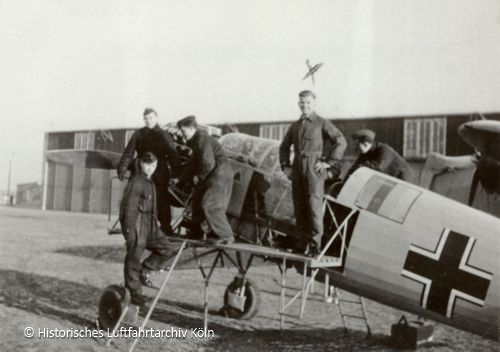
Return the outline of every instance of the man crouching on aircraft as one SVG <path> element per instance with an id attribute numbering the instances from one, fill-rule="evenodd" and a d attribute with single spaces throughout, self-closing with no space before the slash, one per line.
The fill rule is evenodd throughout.
<path id="1" fill-rule="evenodd" d="M 289 128 L 280 146 L 280 163 L 283 171 L 292 182 L 292 194 L 297 228 L 303 242 L 298 244 L 298 250 L 305 251 L 307 255 L 314 256 L 318 255 L 323 232 L 323 213 L 322 209 L 324 193 L 325 181 L 328 172 L 332 173 L 334 179 L 340 174 L 340 162 L 344 154 L 347 144 L 343 134 L 332 124 L 315 113 L 314 109 L 316 101 L 316 95 L 310 91 L 302 91 L 299 95 L 299 107 L 302 113 L 300 119 L 294 122 Z M 290 166 L 290 149 L 292 145 L 294 150 L 294 163 Z M 324 148 L 328 140 L 331 144 L 331 149 Z"/>
<path id="2" fill-rule="evenodd" d="M 195 116 L 189 116 L 180 120 L 177 124 L 187 141 L 187 145 L 192 151 L 192 157 L 181 176 L 179 182 L 183 183 L 192 181 L 195 186 L 192 199 L 192 220 L 191 237 L 202 238 L 201 223 L 204 217 L 217 238 L 210 241 L 216 244 L 229 244 L 234 242 L 234 234 L 226 216 L 226 212 L 231 195 L 233 180 L 233 170 L 226 158 L 224 151 L 216 139 L 198 128 Z"/>
<path id="3" fill-rule="evenodd" d="M 368 129 L 360 129 L 353 134 L 352 138 L 359 154 L 358 158 L 349 170 L 345 179 L 346 179 L 355 171 L 360 167 L 364 166 L 403 180 L 409 182 L 414 182 L 414 174 L 412 169 L 408 162 L 395 151 L 392 147 L 387 144 L 379 142 L 375 140 L 375 132 Z"/>
<path id="4" fill-rule="evenodd" d="M 173 254 L 173 250 L 169 248 L 170 244 L 163 232 L 159 229 L 157 215 L 157 201 L 155 187 L 151 177 L 155 171 L 158 163 L 156 156 L 152 153 L 146 151 L 139 160 L 140 170 L 130 181 L 125 188 L 120 207 L 120 220 L 126 242 L 127 253 L 125 259 L 124 274 L 126 287 L 130 290 L 132 304 L 143 306 L 149 301 L 142 294 L 141 283 L 149 288 L 153 286 L 148 277 L 149 271 L 160 270 Z M 141 258 L 146 248 L 152 252 L 141 264 Z"/>

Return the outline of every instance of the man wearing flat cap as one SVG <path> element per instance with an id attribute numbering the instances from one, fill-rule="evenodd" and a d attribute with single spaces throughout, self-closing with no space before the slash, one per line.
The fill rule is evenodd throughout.
<path id="1" fill-rule="evenodd" d="M 360 167 L 364 166 L 403 180 L 410 182 L 414 182 L 414 174 L 412 169 L 408 162 L 397 153 L 392 147 L 387 144 L 379 142 L 375 140 L 375 132 L 368 129 L 360 129 L 353 134 L 352 138 L 359 154 L 358 158 L 349 170 L 347 174 L 346 179 L 355 171 Z"/>
<path id="2" fill-rule="evenodd" d="M 172 166 L 176 166 L 178 162 L 178 155 L 172 137 L 165 131 L 159 127 L 157 112 L 151 108 L 146 108 L 143 113 L 144 127 L 134 132 L 125 149 L 117 168 L 117 173 L 120 180 L 123 180 L 128 170 L 134 175 L 139 171 L 137 160 L 140 160 L 146 152 L 150 152 L 154 154 L 158 160 L 156 170 L 152 176 L 152 179 L 156 189 L 158 219 L 161 225 L 161 229 L 164 233 L 168 234 L 172 233 L 171 224 L 171 212 L 170 203 L 168 195 L 168 187 L 170 174 L 167 159 L 167 157 Z"/>
<path id="3" fill-rule="evenodd" d="M 177 124 L 187 141 L 187 145 L 192 151 L 192 155 L 180 178 L 179 183 L 193 183 L 195 186 L 192 198 L 192 214 L 191 237 L 201 239 L 202 233 L 201 224 L 204 218 L 217 238 L 212 241 L 217 244 L 229 244 L 234 242 L 234 235 L 226 215 L 227 208 L 230 200 L 233 182 L 233 171 L 221 146 L 216 139 L 198 128 L 195 116 L 189 116 L 179 120 Z"/>
<path id="4" fill-rule="evenodd" d="M 332 124 L 315 113 L 316 95 L 311 91 L 301 91 L 299 95 L 299 107 L 302 113 L 300 119 L 294 122 L 289 128 L 280 146 L 280 162 L 283 172 L 292 180 L 292 194 L 294 206 L 296 225 L 300 238 L 297 244 L 297 250 L 304 251 L 309 255 L 314 256 L 319 253 L 321 240 L 323 233 L 323 213 L 322 209 L 326 176 L 330 174 L 336 179 L 340 173 L 340 162 L 344 154 L 347 144 L 343 134 Z M 293 163 L 290 162 L 290 150 L 293 145 L 294 157 Z"/>

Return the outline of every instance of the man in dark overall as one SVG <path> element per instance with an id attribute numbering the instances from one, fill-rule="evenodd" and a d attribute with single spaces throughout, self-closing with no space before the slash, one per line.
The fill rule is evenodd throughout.
<path id="1" fill-rule="evenodd" d="M 195 186 L 192 199 L 192 223 L 191 234 L 195 237 L 202 237 L 201 224 L 204 218 L 217 238 L 211 242 L 218 244 L 228 244 L 234 242 L 234 234 L 227 218 L 226 213 L 231 194 L 233 181 L 233 171 L 222 148 L 216 139 L 205 132 L 197 128 L 195 116 L 189 116 L 178 121 L 178 126 L 187 140 L 187 145 L 192 151 L 192 157 L 178 182 L 192 182 Z"/>
<path id="2" fill-rule="evenodd" d="M 297 250 L 304 251 L 309 255 L 314 256 L 318 254 L 323 233 L 323 217 L 322 206 L 324 194 L 324 184 L 328 172 L 333 178 L 337 178 L 341 169 L 340 162 L 344 154 L 347 144 L 343 134 L 333 124 L 319 116 L 314 111 L 316 100 L 315 94 L 310 91 L 304 91 L 299 94 L 299 107 L 302 113 L 301 118 L 290 126 L 280 146 L 280 162 L 283 172 L 292 180 L 292 193 L 297 227 L 300 237 Z M 293 164 L 290 164 L 290 149 L 293 145 L 294 157 Z M 328 142 L 332 148 L 324 148 Z"/>
<path id="3" fill-rule="evenodd" d="M 162 231 L 167 234 L 172 233 L 171 224 L 171 212 L 168 194 L 169 172 L 167 157 L 168 157 L 172 166 L 177 166 L 178 156 L 174 143 L 170 135 L 158 126 L 158 119 L 156 111 L 150 108 L 146 108 L 143 115 L 146 126 L 134 132 L 124 151 L 117 168 L 118 176 L 122 181 L 128 169 L 132 170 L 132 175 L 137 172 L 136 160 L 134 160 L 134 154 L 137 153 L 137 159 L 141 158 L 145 152 L 151 152 L 158 157 L 158 164 L 156 172 L 151 176 L 156 187 L 158 203 L 158 216 L 161 226 Z"/>
<path id="4" fill-rule="evenodd" d="M 408 182 L 414 182 L 414 173 L 409 163 L 396 152 L 392 147 L 387 144 L 375 141 L 375 132 L 368 129 L 362 129 L 355 132 L 352 136 L 353 141 L 359 153 L 358 157 L 347 173 L 346 179 L 356 170 L 362 166 L 370 168 Z"/>
<path id="5" fill-rule="evenodd" d="M 156 196 L 155 186 L 151 178 L 158 164 L 157 159 L 153 153 L 145 152 L 139 160 L 139 171 L 134 175 L 126 186 L 120 206 L 120 221 L 126 242 L 127 253 L 125 259 L 124 272 L 125 284 L 131 293 L 131 303 L 142 306 L 148 302 L 142 294 L 141 284 L 148 286 L 153 286 L 148 277 L 149 272 L 162 268 L 174 252 L 170 247 L 170 243 L 158 227 L 157 223 Z M 141 263 L 141 258 L 146 248 L 152 253 Z"/>

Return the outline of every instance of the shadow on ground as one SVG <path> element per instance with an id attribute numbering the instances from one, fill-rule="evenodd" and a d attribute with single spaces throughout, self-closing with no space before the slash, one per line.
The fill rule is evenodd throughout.
<path id="1" fill-rule="evenodd" d="M 206 346 L 209 351 L 293 351 L 310 352 L 333 351 L 402 351 L 402 349 L 393 348 L 389 337 L 382 335 L 374 335 L 368 338 L 365 333 L 360 331 L 351 331 L 346 333 L 343 328 L 336 328 L 332 329 L 297 329 L 282 331 L 278 330 L 264 329 L 260 331 L 244 331 L 238 332 L 230 331 L 219 338 L 210 341 Z M 431 351 L 437 347 L 447 346 L 447 344 L 437 343 L 429 343 L 424 345 L 419 346 L 419 350 L 427 350 Z M 413 349 L 406 349 L 407 352 Z"/>
<path id="2" fill-rule="evenodd" d="M 72 323 L 84 327 L 91 327 L 96 323 L 91 314 L 87 310 L 92 307 L 95 312 L 96 302 L 99 300 L 100 290 L 94 287 L 77 283 L 45 276 L 9 270 L 0 270 L 0 286 L 2 290 L 0 294 L 4 305 L 17 308 L 39 315 L 71 322 Z"/>
<path id="3" fill-rule="evenodd" d="M 278 329 L 269 329 L 269 324 L 276 326 L 278 318 L 270 319 L 258 316 L 256 321 L 241 321 L 222 317 L 215 311 L 211 311 L 209 326 L 217 337 L 204 343 L 205 350 L 214 351 L 236 350 L 243 351 L 260 351 L 264 350 L 283 351 L 297 350 L 304 351 L 332 351 L 373 350 L 382 351 L 391 349 L 385 336 L 377 335 L 367 338 L 364 331 L 351 331 L 347 334 L 341 328 L 325 329 L 316 328 L 286 330 L 282 332 Z M 94 328 L 98 303 L 102 290 L 96 287 L 36 274 L 7 270 L 0 270 L 1 304 L 60 321 L 66 321 L 81 327 Z M 172 300 L 163 299 L 153 313 L 151 324 L 163 323 L 185 329 L 189 329 L 202 326 L 202 307 Z M 152 340 L 141 343 L 157 343 Z"/>
<path id="4" fill-rule="evenodd" d="M 100 297 L 103 291 L 96 287 L 36 274 L 26 273 L 10 270 L 0 270 L 0 286 L 2 290 L 0 294 L 0 304 L 21 309 L 25 311 L 51 318 L 63 320 L 84 327 L 94 327 L 97 314 Z M 187 328 L 202 325 L 202 306 L 166 299 L 160 299 L 159 303 L 152 316 L 152 320 Z M 230 329 L 230 325 L 219 324 L 214 322 L 214 326 L 221 331 Z M 218 310 L 209 311 L 209 315 L 218 315 Z M 230 322 L 230 320 L 220 316 L 220 320 Z"/>

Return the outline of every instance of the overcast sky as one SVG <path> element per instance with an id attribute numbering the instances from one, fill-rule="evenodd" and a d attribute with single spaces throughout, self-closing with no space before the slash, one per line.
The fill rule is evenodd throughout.
<path id="1" fill-rule="evenodd" d="M 12 190 L 17 182 L 41 181 L 43 135 L 46 131 L 140 126 L 143 107 L 152 106 L 158 110 L 161 122 L 173 121 L 192 113 L 205 123 L 296 119 L 298 115 L 296 94 L 299 90 L 313 88 L 310 80 L 301 81 L 306 72 L 305 60 L 325 63 L 316 76 L 315 90 L 319 97 L 318 112 L 327 117 L 353 117 L 500 111 L 500 0 L 464 0 L 288 1 L 125 1 L 121 0 L 71 1 L 21 1 L 0 0 L 0 189 L 6 189 L 9 160 L 13 158 Z"/>

